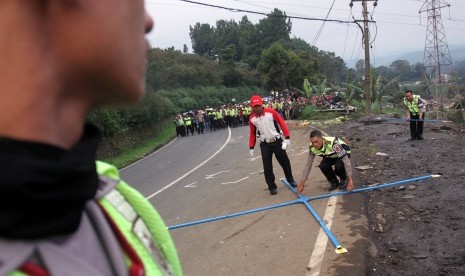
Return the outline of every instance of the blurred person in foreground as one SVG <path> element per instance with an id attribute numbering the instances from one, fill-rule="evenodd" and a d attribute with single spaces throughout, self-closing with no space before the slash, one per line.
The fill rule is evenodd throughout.
<path id="1" fill-rule="evenodd" d="M 311 170 L 314 160 L 316 156 L 321 156 L 322 160 L 319 166 L 320 169 L 330 184 L 328 191 L 332 191 L 338 189 L 350 191 L 354 189 L 353 185 L 351 164 L 350 159 L 350 147 L 343 141 L 336 137 L 331 137 L 323 136 L 321 132 L 317 130 L 313 130 L 310 134 L 310 138 L 311 144 L 309 148 L 309 154 L 306 165 L 302 174 L 301 180 L 297 188 L 297 194 L 301 194 L 303 192 L 305 183 Z"/>
<path id="2" fill-rule="evenodd" d="M 139 101 L 144 93 L 144 75 L 148 45 L 144 35 L 153 28 L 153 21 L 144 9 L 144 0 L 68 0 L 62 1 L 24 0 L 3 0 L 0 5 L 0 82 L 2 86 L 0 93 L 0 162 L 2 169 L 0 176 L 0 275 L 182 275 L 177 253 L 165 224 L 151 204 L 139 193 L 119 179 L 118 169 L 108 164 L 94 161 L 100 137 L 98 130 L 93 126 L 85 123 L 87 115 L 96 108 L 104 106 L 119 106 Z"/>

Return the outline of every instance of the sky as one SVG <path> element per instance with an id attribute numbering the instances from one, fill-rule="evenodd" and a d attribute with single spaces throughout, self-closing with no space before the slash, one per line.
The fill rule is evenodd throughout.
<path id="1" fill-rule="evenodd" d="M 368 10 L 374 22 L 370 24 L 370 35 L 372 42 L 370 58 L 375 65 L 377 58 L 394 54 L 424 50 L 427 27 L 426 12 L 419 13 L 426 0 L 378 0 L 376 8 L 373 0 L 368 2 Z M 163 49 L 173 46 L 178 50 L 182 50 L 185 43 L 191 53 L 191 43 L 189 35 L 189 27 L 198 23 L 206 23 L 216 27 L 216 20 L 234 20 L 238 23 L 245 14 L 252 23 L 256 24 L 266 16 L 243 12 L 232 12 L 228 10 L 189 3 L 178 0 L 145 0 L 147 11 L 154 18 L 155 26 L 148 38 L 152 46 Z M 225 7 L 264 13 L 268 14 L 275 8 L 282 10 L 289 16 L 324 19 L 325 18 L 345 21 L 362 20 L 362 5 L 360 1 L 354 1 L 351 9 L 349 5 L 350 0 L 191 0 L 196 2 Z M 362 36 L 360 28 L 355 24 L 327 22 L 313 20 L 291 19 L 292 23 L 291 37 L 298 37 L 322 50 L 333 52 L 345 60 L 349 67 L 353 67 L 356 61 L 365 57 L 361 42 Z M 442 21 L 448 45 L 465 45 L 465 0 L 434 0 L 451 5 L 440 10 Z"/>

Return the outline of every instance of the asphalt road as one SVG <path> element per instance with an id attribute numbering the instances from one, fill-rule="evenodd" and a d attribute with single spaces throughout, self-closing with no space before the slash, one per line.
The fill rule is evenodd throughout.
<path id="1" fill-rule="evenodd" d="M 364 260 L 366 245 L 364 233 L 366 226 L 361 195 L 351 195 L 351 199 L 343 197 L 314 201 L 310 204 L 349 253 L 340 255 L 334 252 L 334 247 L 316 221 L 302 204 L 298 204 L 247 215 L 171 230 L 182 264 L 185 275 L 336 275 L 343 272 L 352 275 L 364 275 Z M 264 179 L 259 146 L 255 147 L 255 156 L 251 159 L 248 148 L 248 127 L 239 127 L 205 134 L 179 138 L 143 160 L 121 171 L 122 178 L 139 190 L 151 201 L 169 226 L 245 211 L 295 200 L 296 196 L 279 180 L 283 177 L 282 169 L 274 159 L 274 170 L 278 187 L 278 195 L 270 196 Z M 308 149 L 307 141 L 303 137 L 308 137 L 307 129 L 292 130 L 293 144 L 289 153 L 296 181 L 300 180 Z M 305 192 L 309 194 L 324 194 L 327 184 L 317 169 L 313 169 L 310 178 L 312 188 L 307 187 Z"/>

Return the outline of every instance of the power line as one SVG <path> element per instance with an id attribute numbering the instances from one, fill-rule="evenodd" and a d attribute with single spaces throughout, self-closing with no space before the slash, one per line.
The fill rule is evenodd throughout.
<path id="1" fill-rule="evenodd" d="M 312 43 L 312 45 L 313 47 L 316 43 L 320 35 L 321 34 L 326 22 L 327 21 L 323 21 L 323 22 L 318 31 L 317 34 L 314 39 Z M 326 19 L 328 18 L 331 11 L 333 7 L 336 0 L 333 0 L 333 2 L 325 18 Z"/>
<path id="2" fill-rule="evenodd" d="M 269 16 L 271 15 L 263 12 L 262 12 L 247 10 L 228 7 L 215 5 L 204 3 L 194 1 L 186 0 L 178 0 L 180 1 L 193 4 L 205 6 L 215 8 L 227 10 L 231 12 L 241 12 Z M 313 21 L 319 21 L 330 22 L 346 24 L 347 23 L 353 23 L 355 22 L 336 19 L 326 19 L 320 18 L 306 17 L 300 16 L 280 15 L 272 15 L 278 17 L 282 17 L 294 19 L 297 19 Z"/>

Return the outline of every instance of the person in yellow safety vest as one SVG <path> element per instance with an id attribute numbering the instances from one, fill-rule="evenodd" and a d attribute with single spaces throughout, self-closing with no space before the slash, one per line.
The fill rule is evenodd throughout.
<path id="1" fill-rule="evenodd" d="M 181 115 L 179 115 L 181 114 L 177 115 L 174 121 L 174 123 L 176 126 L 176 133 L 177 137 L 181 137 L 185 136 L 185 125 Z"/>
<path id="2" fill-rule="evenodd" d="M 251 113 L 251 108 L 249 104 L 245 104 L 247 105 L 243 108 L 244 120 L 244 124 L 247 125 L 248 125 L 249 117 Z"/>
<path id="3" fill-rule="evenodd" d="M 2 167 L 0 178 L 0 275 L 18 276 L 31 275 L 145 275 L 149 276 L 182 275 L 181 265 L 168 229 L 152 205 L 145 197 L 121 180 L 115 167 L 94 160 L 101 137 L 98 128 L 86 122 L 88 115 L 97 108 L 135 104 L 142 98 L 145 90 L 144 77 L 148 44 L 145 36 L 153 27 L 152 18 L 146 13 L 143 0 L 55 1 L 32 1 L 2 0 L 0 7 L 0 37 L 8 37 L 8 43 L 0 43 L 0 82 L 2 86 L 0 93 L 0 160 Z M 90 48 L 87 41 L 92 41 Z"/>
<path id="4" fill-rule="evenodd" d="M 231 124 L 233 127 L 237 127 L 238 123 L 238 112 L 237 107 L 233 106 L 230 111 L 231 119 Z"/>
<path id="5" fill-rule="evenodd" d="M 424 121 L 425 117 L 426 107 L 427 102 L 418 95 L 413 95 L 413 92 L 410 90 L 405 91 L 404 105 L 407 111 L 407 119 L 410 123 L 410 130 L 411 138 L 408 140 L 422 140 L 423 128 Z"/>
<path id="6" fill-rule="evenodd" d="M 232 119 L 231 115 L 232 111 L 232 108 L 228 105 L 224 110 L 224 119 L 226 126 L 232 126 Z"/>
<path id="7" fill-rule="evenodd" d="M 218 108 L 215 114 L 216 114 L 216 129 L 222 128 L 224 123 L 223 118 L 223 110 L 219 108 Z"/>
<path id="8" fill-rule="evenodd" d="M 283 99 L 279 99 L 281 100 L 278 100 L 277 105 L 277 111 L 279 115 L 280 113 L 280 116 L 284 118 L 283 103 Z"/>
<path id="9" fill-rule="evenodd" d="M 206 109 L 209 125 L 210 132 L 215 131 L 216 131 L 216 114 L 213 108 L 207 107 L 207 109 Z"/>
<path id="10" fill-rule="evenodd" d="M 297 188 L 297 194 L 301 194 L 304 189 L 305 182 L 311 170 L 315 157 L 319 156 L 323 158 L 319 166 L 320 169 L 330 183 L 329 192 L 338 188 L 342 189 L 346 189 L 349 191 L 353 190 L 352 169 L 351 167 L 350 156 L 351 151 L 349 146 L 342 140 L 336 137 L 324 137 L 321 132 L 317 130 L 313 130 L 310 134 L 310 138 L 311 144 L 309 148 L 309 154 L 306 165 L 302 174 L 301 180 Z M 335 167 L 333 171 L 332 165 Z"/>
<path id="11" fill-rule="evenodd" d="M 192 135 L 193 137 L 194 133 L 194 127 L 192 123 L 192 118 L 188 115 L 190 114 L 185 114 L 183 119 L 184 121 L 185 126 L 186 130 L 186 136 L 189 136 L 189 131 Z"/>

